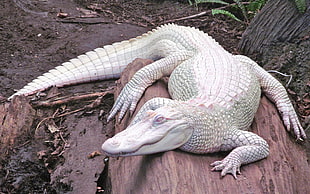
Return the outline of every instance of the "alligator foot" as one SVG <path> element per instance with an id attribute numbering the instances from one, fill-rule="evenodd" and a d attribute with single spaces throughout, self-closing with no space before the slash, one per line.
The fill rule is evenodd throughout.
<path id="1" fill-rule="evenodd" d="M 232 158 L 227 158 L 227 157 L 220 161 L 216 161 L 211 164 L 212 167 L 213 165 L 212 171 L 217 171 L 222 170 L 221 175 L 222 177 L 226 175 L 228 173 L 232 174 L 235 179 L 237 179 L 237 173 L 240 174 L 241 174 L 240 169 L 241 163 L 238 161 Z"/>

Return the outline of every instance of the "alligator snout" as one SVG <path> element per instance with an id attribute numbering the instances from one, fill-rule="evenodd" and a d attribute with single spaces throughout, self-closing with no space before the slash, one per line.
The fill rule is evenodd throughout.
<path id="1" fill-rule="evenodd" d="M 119 147 L 121 143 L 121 142 L 115 139 L 111 138 L 107 140 L 106 140 L 102 146 L 102 150 L 103 149 L 107 147 Z"/>

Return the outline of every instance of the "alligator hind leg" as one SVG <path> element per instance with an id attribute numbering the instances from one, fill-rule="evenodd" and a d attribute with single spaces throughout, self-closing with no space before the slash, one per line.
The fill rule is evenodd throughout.
<path id="1" fill-rule="evenodd" d="M 222 146 L 220 147 L 221 151 L 225 151 L 233 149 L 223 160 L 212 163 L 213 169 L 211 170 L 221 170 L 221 176 L 225 176 L 228 173 L 232 174 L 236 178 L 237 178 L 236 174 L 239 173 L 240 175 L 240 167 L 242 164 L 246 164 L 254 162 L 264 158 L 268 156 L 269 152 L 269 147 L 267 143 L 264 139 L 257 135 L 251 132 L 239 130 L 235 129 L 237 130 L 232 130 L 224 137 Z"/>
<path id="2" fill-rule="evenodd" d="M 249 58 L 245 56 L 239 55 L 235 55 L 236 59 L 245 64 L 249 66 L 258 78 L 263 91 L 267 96 L 271 100 L 275 103 L 278 109 L 282 116 L 282 118 L 286 127 L 289 132 L 292 128 L 297 138 L 301 140 L 306 138 L 306 135 L 298 119 L 298 117 L 283 85 L 276 79 L 261 67 L 255 62 Z"/>

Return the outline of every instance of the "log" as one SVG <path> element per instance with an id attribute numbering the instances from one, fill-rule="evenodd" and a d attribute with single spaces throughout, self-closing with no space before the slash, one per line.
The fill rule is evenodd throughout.
<path id="1" fill-rule="evenodd" d="M 267 141 L 270 146 L 270 155 L 265 159 L 248 165 L 242 166 L 241 173 L 236 181 L 230 174 L 221 179 L 219 172 L 212 172 L 210 164 L 215 161 L 223 158 L 228 153 L 221 153 L 198 155 L 177 150 L 161 153 L 143 156 L 122 157 L 116 158 L 110 158 L 109 167 L 109 177 L 110 175 L 112 193 L 216 193 L 305 193 L 310 190 L 310 187 L 308 183 L 310 170 L 305 151 L 300 145 L 296 143 L 294 138 L 287 133 L 275 107 L 267 98 L 263 96 L 252 126 L 252 131 L 260 135 Z M 120 90 L 140 66 L 147 65 L 150 61 L 146 61 L 136 60 L 126 69 L 117 85 L 116 98 Z M 147 89 L 138 106 L 140 107 L 149 97 L 158 95 L 167 96 L 166 86 L 162 81 Z M 116 133 L 124 129 L 129 122 L 131 118 L 128 114 L 121 123 L 116 125 Z"/>

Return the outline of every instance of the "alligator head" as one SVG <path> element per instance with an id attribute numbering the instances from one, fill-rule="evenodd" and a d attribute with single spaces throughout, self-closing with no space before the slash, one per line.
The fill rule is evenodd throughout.
<path id="1" fill-rule="evenodd" d="M 170 107 L 162 107 L 154 111 L 152 110 L 146 112 L 146 116 L 141 120 L 130 126 L 123 131 L 117 134 L 113 137 L 107 140 L 103 143 L 102 148 L 108 156 L 116 157 L 121 156 L 127 156 L 142 155 L 156 153 L 175 149 L 186 143 L 189 139 L 193 133 L 193 129 L 189 125 L 188 121 L 186 121 L 181 112 L 177 111 Z"/>

